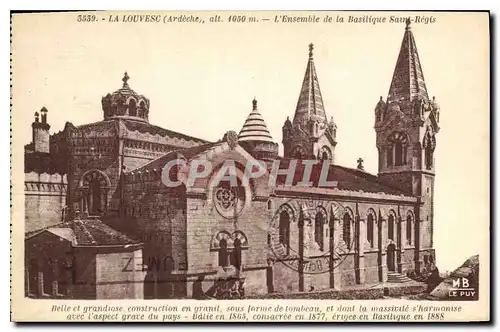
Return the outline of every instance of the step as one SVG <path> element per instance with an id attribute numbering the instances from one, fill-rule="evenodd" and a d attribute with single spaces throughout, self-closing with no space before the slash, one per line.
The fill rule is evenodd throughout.
<path id="1" fill-rule="evenodd" d="M 412 281 L 412 279 L 411 279 L 406 276 L 396 272 L 392 272 L 392 271 L 387 273 L 387 282 L 392 283 L 404 283 Z"/>

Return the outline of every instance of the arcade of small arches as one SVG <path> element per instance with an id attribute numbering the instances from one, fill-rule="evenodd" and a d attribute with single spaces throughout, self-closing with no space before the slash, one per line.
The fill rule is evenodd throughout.
<path id="1" fill-rule="evenodd" d="M 320 150 L 318 154 L 318 159 L 321 160 L 331 160 L 332 158 L 332 153 L 330 148 L 326 146 L 323 146 Z"/>
<path id="2" fill-rule="evenodd" d="M 234 266 L 237 270 L 241 270 L 242 260 L 242 250 L 245 250 L 249 248 L 248 239 L 244 232 L 237 230 L 231 234 L 226 231 L 218 231 L 213 237 L 210 246 L 210 250 L 213 251 L 218 252 L 218 266 L 223 267 Z"/>
<path id="3" fill-rule="evenodd" d="M 340 231 L 338 240 L 343 241 L 347 248 L 353 249 L 355 240 L 356 233 L 360 231 L 360 225 L 366 225 L 364 230 L 365 242 L 364 248 L 368 250 L 379 248 L 379 243 L 385 239 L 389 242 L 397 243 L 397 247 L 412 246 L 414 242 L 415 219 L 412 211 L 407 212 L 405 220 L 399 218 L 394 210 L 390 210 L 385 219 L 372 208 L 368 209 L 365 220 L 359 217 L 355 218 L 353 211 L 346 207 L 344 212 L 337 216 L 332 212 L 329 217 L 325 208 L 317 206 L 314 218 L 307 218 L 310 224 L 314 219 L 314 240 L 321 251 L 325 251 L 325 239 L 334 234 L 329 234 L 332 225 L 334 230 L 338 226 Z M 292 208 L 287 205 L 282 205 L 280 208 L 278 228 L 279 228 L 279 240 L 282 245 L 289 250 L 290 244 L 290 227 L 292 222 L 295 222 L 295 214 Z M 379 233 L 379 225 L 386 220 L 387 223 L 386 234 Z M 356 226 L 356 220 L 358 220 L 358 226 Z M 399 241 L 399 235 L 403 236 Z M 402 242 L 404 238 L 406 242 Z"/>
<path id="4" fill-rule="evenodd" d="M 410 145 L 410 141 L 408 135 L 403 132 L 393 132 L 387 137 L 386 152 L 386 159 L 387 167 L 398 166 L 403 166 L 408 164 L 408 148 Z M 419 150 L 423 148 L 424 158 L 424 164 L 426 169 L 432 169 L 433 165 L 433 155 L 436 144 L 435 135 L 429 128 L 424 136 L 423 145 L 417 143 L 414 147 L 414 149 Z"/>
<path id="5" fill-rule="evenodd" d="M 120 116 L 127 116 L 145 118 L 147 117 L 148 111 L 146 102 L 143 100 L 137 100 L 133 97 L 129 97 L 128 99 L 123 101 L 123 103 L 118 103 L 114 102 L 104 107 L 104 113 L 105 117 Z"/>
<path id="6" fill-rule="evenodd" d="M 388 167 L 393 166 L 402 166 L 407 164 L 407 152 L 409 143 L 408 134 L 401 132 L 394 132 L 387 138 L 387 159 L 386 157 Z"/>

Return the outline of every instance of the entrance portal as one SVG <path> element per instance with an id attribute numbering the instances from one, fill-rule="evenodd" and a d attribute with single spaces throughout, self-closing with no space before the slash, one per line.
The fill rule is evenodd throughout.
<path id="1" fill-rule="evenodd" d="M 395 243 L 390 243 L 387 247 L 387 265 L 388 271 L 395 271 L 395 260 L 396 246 L 393 244 Z"/>

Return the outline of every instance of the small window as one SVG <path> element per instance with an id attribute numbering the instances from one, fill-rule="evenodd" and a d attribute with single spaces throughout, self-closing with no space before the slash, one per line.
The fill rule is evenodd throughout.
<path id="1" fill-rule="evenodd" d="M 232 265 L 238 270 L 240 270 L 241 266 L 241 241 L 238 239 L 237 238 L 234 242 L 234 249 L 231 254 L 231 265 Z"/>
<path id="2" fill-rule="evenodd" d="M 388 219 L 388 239 L 395 241 L 394 240 L 394 227 L 395 219 L 393 215 L 391 214 Z"/>
<path id="3" fill-rule="evenodd" d="M 325 217 L 323 213 L 319 212 L 316 214 L 315 221 L 315 241 L 319 246 L 319 248 L 322 252 L 324 249 L 324 225 Z"/>
<path id="4" fill-rule="evenodd" d="M 387 152 L 386 150 L 387 156 L 387 166 L 389 167 L 393 165 L 393 154 L 392 147 L 388 147 Z"/>
<path id="5" fill-rule="evenodd" d="M 129 104 L 129 115 L 132 116 L 137 116 L 137 110 L 136 103 L 134 99 L 130 99 Z"/>
<path id="6" fill-rule="evenodd" d="M 351 236 L 351 217 L 349 213 L 345 213 L 343 217 L 343 239 L 348 248 L 349 246 L 350 248 Z"/>
<path id="7" fill-rule="evenodd" d="M 219 256 L 218 260 L 219 262 L 219 266 L 224 267 L 228 266 L 228 257 L 227 242 L 225 239 L 221 239 L 219 243 Z"/>
<path id="8" fill-rule="evenodd" d="M 401 166 L 404 164 L 403 157 L 403 147 L 401 142 L 395 142 L 394 146 L 395 154 L 395 166 Z"/>
<path id="9" fill-rule="evenodd" d="M 412 216 L 410 215 L 407 216 L 406 229 L 406 236 L 408 244 L 412 244 L 412 237 L 413 223 Z"/>
<path id="10" fill-rule="evenodd" d="M 279 241 L 285 248 L 287 255 L 289 254 L 290 240 L 290 219 L 289 215 L 286 211 L 282 211 L 280 215 L 279 224 Z"/>
<path id="11" fill-rule="evenodd" d="M 369 213 L 367 219 L 367 240 L 369 243 L 371 248 L 375 247 L 374 246 L 374 218 L 373 214 Z"/>

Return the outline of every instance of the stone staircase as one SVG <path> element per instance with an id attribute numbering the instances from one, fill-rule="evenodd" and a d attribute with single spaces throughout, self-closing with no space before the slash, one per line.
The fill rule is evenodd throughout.
<path id="1" fill-rule="evenodd" d="M 387 282 L 390 283 L 403 283 L 410 282 L 413 280 L 406 276 L 396 272 L 392 271 L 388 271 L 387 276 Z"/>

